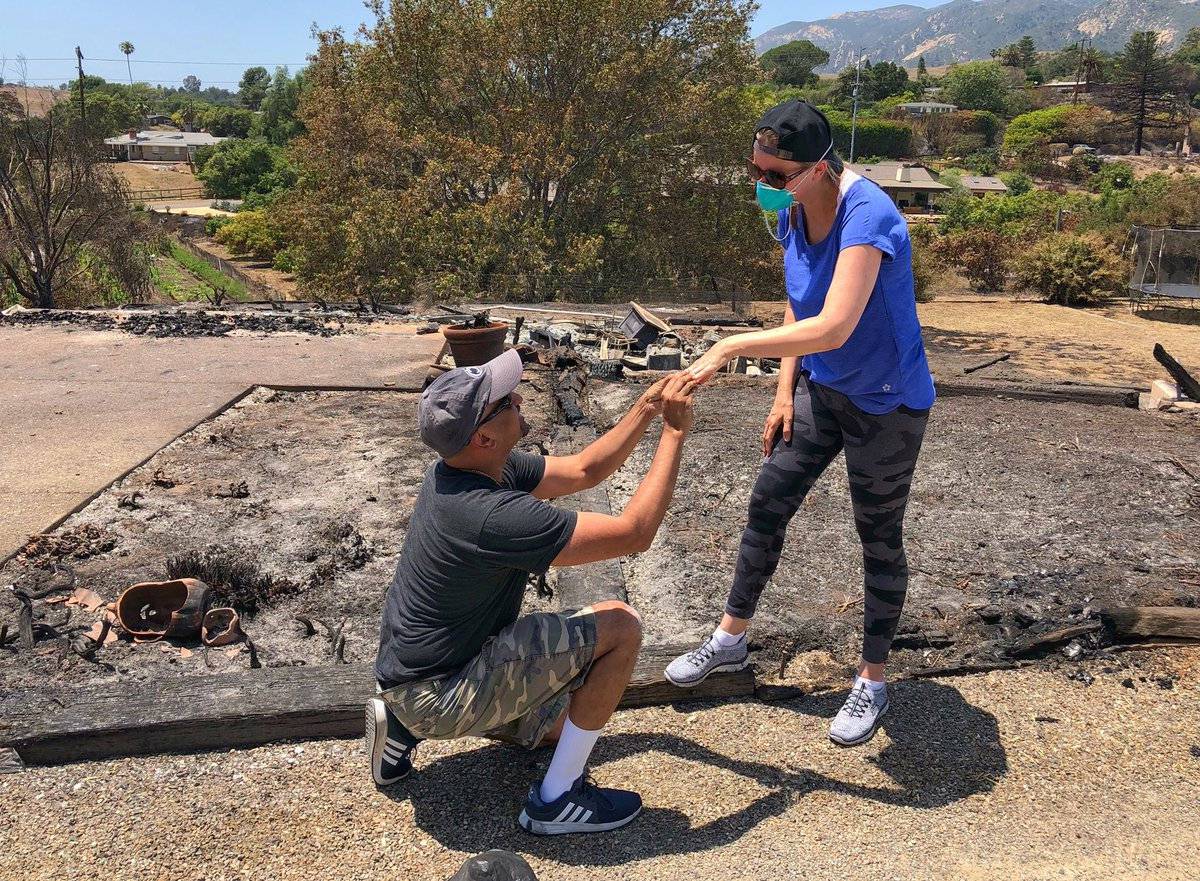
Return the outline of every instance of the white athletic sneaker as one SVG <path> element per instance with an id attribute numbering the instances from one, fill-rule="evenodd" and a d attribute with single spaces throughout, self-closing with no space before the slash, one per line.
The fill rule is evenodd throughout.
<path id="1" fill-rule="evenodd" d="M 832 722 L 829 733 L 830 740 L 841 746 L 853 746 L 867 742 L 874 736 L 879 727 L 883 716 L 890 707 L 886 688 L 875 691 L 862 682 L 852 688 L 844 704 Z"/>
<path id="2" fill-rule="evenodd" d="M 665 668 L 664 675 L 669 682 L 681 687 L 694 687 L 714 672 L 730 672 L 744 669 L 748 664 L 748 641 L 745 637 L 730 647 L 722 647 L 709 636 L 699 647 L 676 658 Z"/>

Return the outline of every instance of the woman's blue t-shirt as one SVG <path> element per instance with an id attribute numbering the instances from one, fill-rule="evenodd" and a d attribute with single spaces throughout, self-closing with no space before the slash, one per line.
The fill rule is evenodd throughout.
<path id="1" fill-rule="evenodd" d="M 846 394 L 860 409 L 873 414 L 889 413 L 902 405 L 915 409 L 928 409 L 936 400 L 916 311 L 911 248 L 907 223 L 888 196 L 877 185 L 846 169 L 842 172 L 838 204 L 833 228 L 823 241 L 812 246 L 807 241 L 802 208 L 797 207 L 798 223 L 789 229 L 788 211 L 780 211 L 786 286 L 794 317 L 799 320 L 816 316 L 822 311 L 840 251 L 862 243 L 879 249 L 883 255 L 877 280 L 860 320 L 847 341 L 838 349 L 804 356 L 801 363 L 813 381 Z"/>

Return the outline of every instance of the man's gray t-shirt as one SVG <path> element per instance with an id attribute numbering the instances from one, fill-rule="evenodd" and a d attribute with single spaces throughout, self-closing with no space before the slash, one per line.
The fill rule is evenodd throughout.
<path id="1" fill-rule="evenodd" d="M 544 476 L 545 462 L 542 456 L 515 452 L 509 455 L 500 485 L 482 474 L 453 468 L 440 460 L 429 469 L 419 494 L 384 608 L 375 676 L 387 687 L 454 672 L 476 656 L 487 640 L 518 618 L 529 573 L 543 574 L 572 537 L 578 515 L 554 507 L 529 495 Z"/>

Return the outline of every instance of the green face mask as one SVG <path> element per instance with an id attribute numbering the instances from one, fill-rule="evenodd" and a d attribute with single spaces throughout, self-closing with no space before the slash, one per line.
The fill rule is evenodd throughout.
<path id="1" fill-rule="evenodd" d="M 793 195 L 789 190 L 774 188 L 758 180 L 756 187 L 756 198 L 759 205 L 764 211 L 775 212 L 787 209 L 793 205 L 795 200 Z"/>

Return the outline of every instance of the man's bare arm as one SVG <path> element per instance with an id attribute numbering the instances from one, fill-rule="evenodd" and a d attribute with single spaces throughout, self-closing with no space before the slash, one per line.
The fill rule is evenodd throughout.
<path id="1" fill-rule="evenodd" d="M 652 420 L 661 412 L 663 388 L 670 377 L 665 377 L 647 390 L 615 426 L 579 453 L 560 457 L 546 457 L 544 475 L 532 494 L 539 499 L 557 498 L 596 486 L 617 470 L 625 461 L 641 439 Z"/>
<path id="2" fill-rule="evenodd" d="M 640 552 L 649 548 L 661 524 L 675 488 L 684 441 L 693 424 L 691 394 L 696 385 L 696 381 L 686 374 L 677 374 L 665 383 L 662 395 L 664 427 L 650 470 L 622 513 L 616 516 L 585 512 L 580 514 L 570 541 L 552 563 L 556 566 L 578 565 Z"/>

